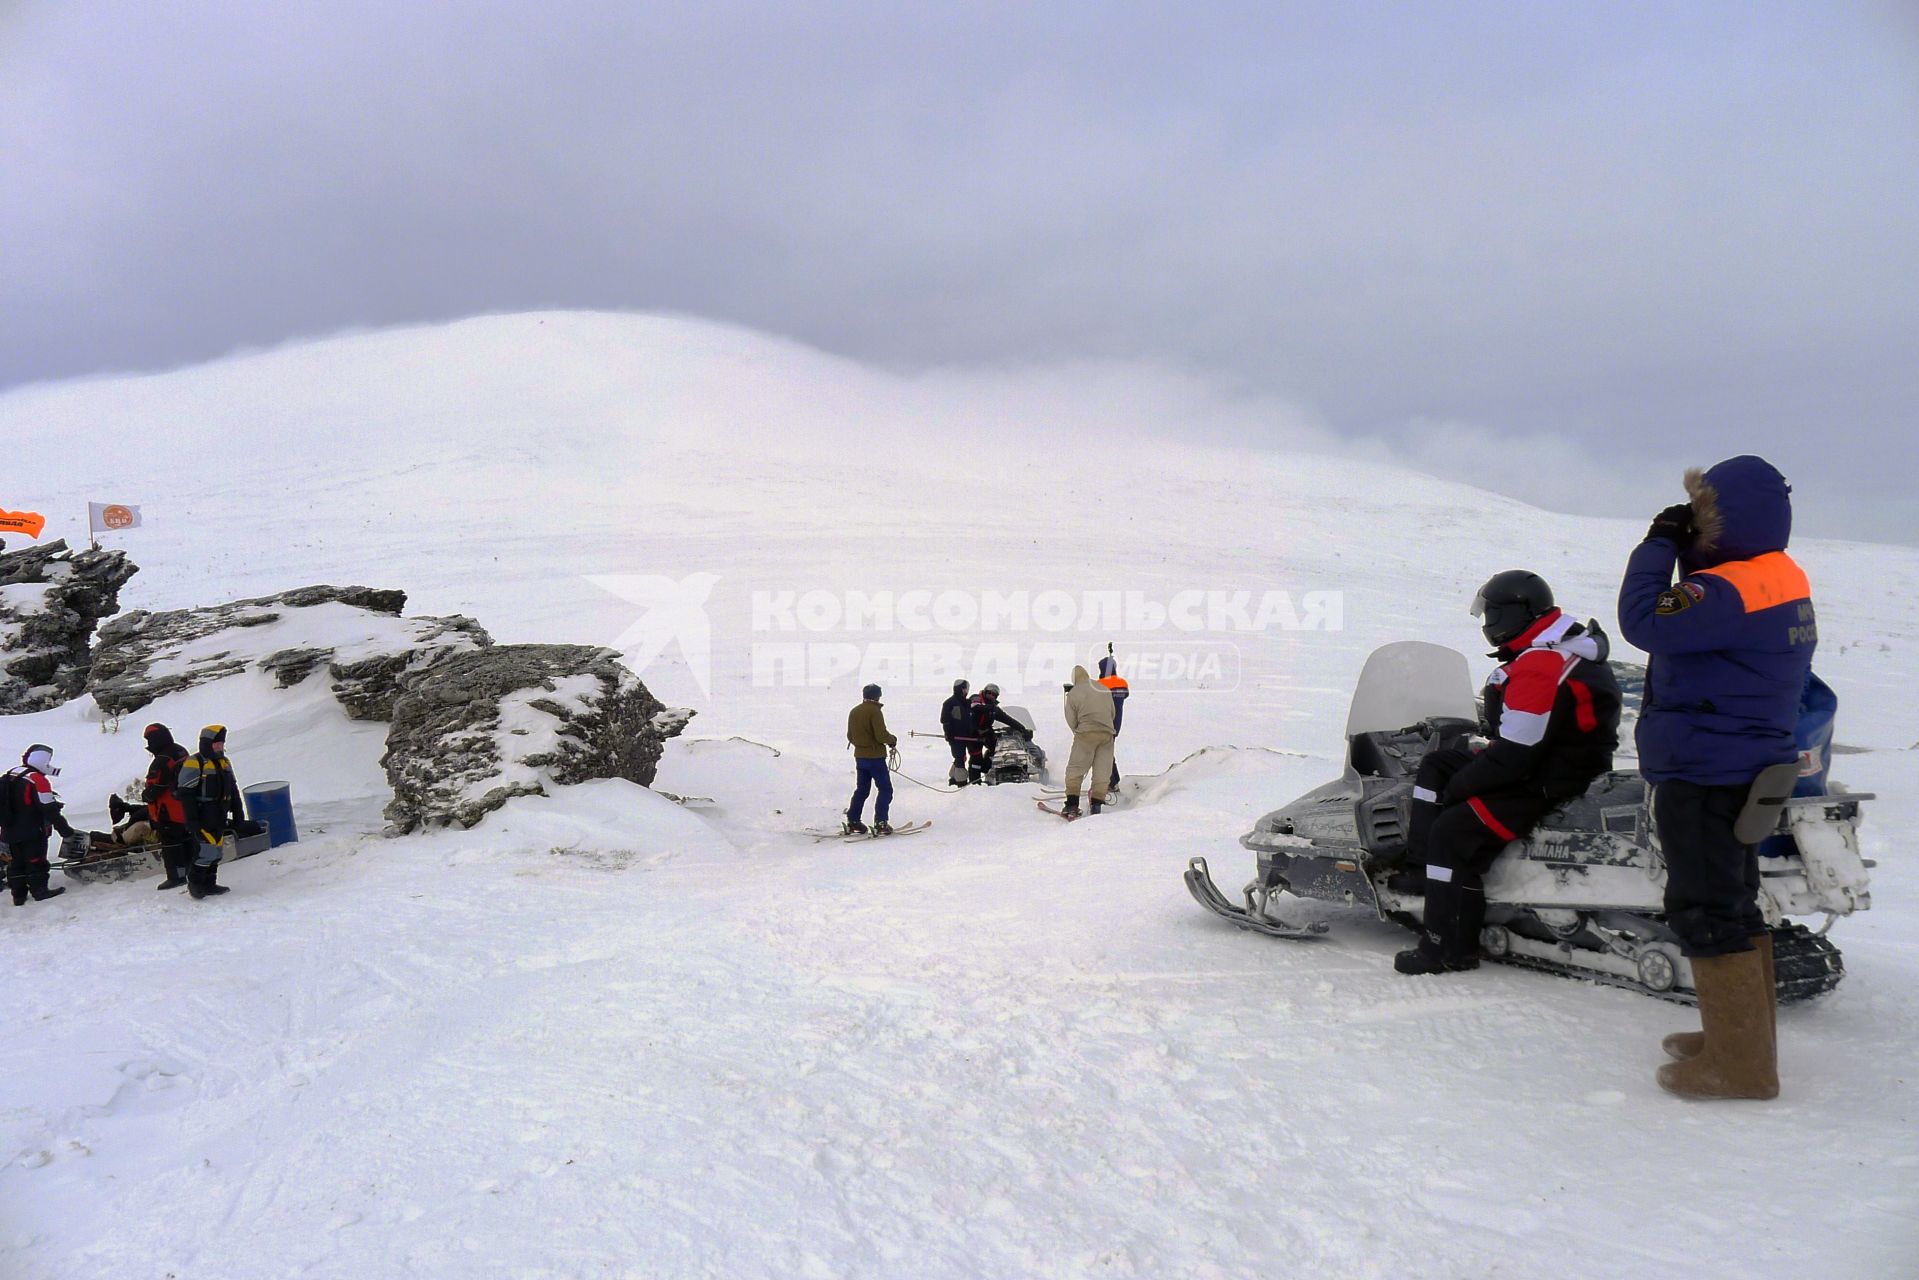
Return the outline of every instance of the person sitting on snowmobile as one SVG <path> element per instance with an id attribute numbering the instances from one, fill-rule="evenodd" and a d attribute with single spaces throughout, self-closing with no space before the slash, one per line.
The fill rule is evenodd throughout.
<path id="1" fill-rule="evenodd" d="M 1654 819 L 1669 876 L 1663 893 L 1667 917 L 1693 970 L 1703 1030 L 1667 1036 L 1663 1048 L 1677 1060 L 1658 1069 L 1658 1083 L 1684 1097 L 1771 1099 L 1778 1093 L 1772 936 L 1757 902 L 1760 874 L 1755 847 L 1740 842 L 1734 826 L 1761 771 L 1797 759 L 1796 723 L 1818 636 L 1808 576 L 1785 552 L 1791 529 L 1790 484 L 1763 458 L 1746 455 L 1686 473 L 1690 503 L 1663 510 L 1629 560 L 1617 605 L 1623 636 L 1650 655 L 1644 702 L 1636 733 L 1642 775 L 1654 786 Z"/>
<path id="2" fill-rule="evenodd" d="M 161 890 L 176 889 L 187 882 L 186 871 L 192 860 L 194 837 L 187 825 L 185 806 L 175 790 L 181 766 L 189 754 L 184 747 L 177 745 L 166 725 L 155 723 L 145 727 L 144 736 L 151 759 L 142 794 L 153 830 L 160 842 L 165 876 L 157 888 Z"/>
<path id="3" fill-rule="evenodd" d="M 978 742 L 978 734 L 968 696 L 969 682 L 963 678 L 954 681 L 952 694 L 941 706 L 941 728 L 952 757 L 948 780 L 949 784 L 958 787 L 968 786 L 969 778 L 966 766 L 969 749 Z"/>
<path id="4" fill-rule="evenodd" d="M 175 776 L 174 793 L 181 802 L 185 824 L 193 841 L 193 861 L 184 868 L 189 895 L 196 899 L 226 894 L 229 888 L 217 884 L 217 872 L 223 852 L 223 841 L 236 825 L 245 821 L 241 792 L 226 752 L 226 726 L 208 725 L 201 730 L 198 751 L 182 760 Z"/>
<path id="5" fill-rule="evenodd" d="M 1109 642 L 1107 655 L 1100 658 L 1098 666 L 1099 677 L 1097 683 L 1111 692 L 1114 704 L 1114 733 L 1115 741 L 1122 726 L 1124 706 L 1130 692 L 1128 682 L 1118 674 L 1116 660 L 1112 654 L 1112 646 Z M 1108 790 L 1117 790 L 1120 780 L 1120 775 L 1115 758 L 1112 767 Z"/>
<path id="6" fill-rule="evenodd" d="M 8 880 L 14 906 L 23 906 L 29 897 L 40 902 L 65 892 L 64 887 L 50 888 L 48 853 L 51 834 L 56 831 L 66 838 L 77 834 L 62 814 L 62 804 L 49 779 L 60 772 L 52 765 L 52 747 L 35 743 L 23 753 L 21 765 L 0 778 L 0 841 L 9 853 Z"/>
<path id="7" fill-rule="evenodd" d="M 1607 660 L 1610 642 L 1594 620 L 1581 626 L 1556 608 L 1550 586 L 1530 570 L 1510 570 L 1495 575 L 1482 586 L 1470 607 L 1501 662 L 1482 693 L 1489 746 L 1475 753 L 1461 744 L 1428 751 L 1416 773 L 1408 836 L 1410 859 L 1425 863 L 1424 914 L 1420 943 L 1395 957 L 1395 969 L 1402 974 L 1432 974 L 1477 968 L 1485 907 L 1482 877 L 1505 845 L 1524 836 L 1551 810 L 1581 793 L 1612 766 L 1621 707 L 1620 690 Z"/>
<path id="8" fill-rule="evenodd" d="M 989 767 L 998 739 L 996 725 L 1003 725 L 1019 737 L 1031 737 L 1028 729 L 999 707 L 1000 690 L 996 683 L 988 683 L 971 701 L 975 739 L 969 746 L 968 777 L 970 782 L 980 783 Z"/>
<path id="9" fill-rule="evenodd" d="M 1083 665 L 1073 669 L 1073 683 L 1067 687 L 1064 699 L 1064 714 L 1073 742 L 1066 769 L 1064 814 L 1071 819 L 1080 815 L 1080 784 L 1090 774 L 1091 814 L 1100 814 L 1106 798 L 1108 774 L 1111 768 L 1115 718 L 1115 702 L 1105 689 L 1093 682 Z"/>
<path id="10" fill-rule="evenodd" d="M 849 711 L 846 734 L 855 756 L 857 777 L 855 790 L 847 810 L 844 830 L 848 833 L 867 833 L 862 817 L 869 790 L 877 789 L 874 834 L 884 835 L 892 833 L 888 818 L 893 791 L 888 766 L 888 754 L 897 747 L 897 738 L 887 730 L 880 699 L 882 691 L 878 684 L 867 684 L 862 691 L 862 702 Z"/>

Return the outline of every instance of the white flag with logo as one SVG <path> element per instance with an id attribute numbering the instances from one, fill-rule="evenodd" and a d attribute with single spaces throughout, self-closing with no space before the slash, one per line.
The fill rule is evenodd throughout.
<path id="1" fill-rule="evenodd" d="M 89 521 L 90 531 L 116 531 L 139 527 L 142 523 L 140 506 L 108 503 L 89 503 Z"/>

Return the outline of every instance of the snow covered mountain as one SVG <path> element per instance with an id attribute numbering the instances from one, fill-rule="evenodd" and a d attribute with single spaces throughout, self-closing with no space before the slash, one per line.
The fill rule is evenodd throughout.
<path id="1" fill-rule="evenodd" d="M 307 839 L 231 868 L 228 897 L 201 904 L 125 881 L 5 912 L 13 1032 L 0 1043 L 0 1272 L 10 1276 L 1482 1276 L 1709 1268 L 1737 1275 L 1887 1276 L 1919 1255 L 1919 1175 L 1910 1057 L 1919 1040 L 1919 923 L 1911 912 L 1919 550 L 1817 541 L 1794 544 L 1820 601 L 1820 672 L 1840 693 L 1838 781 L 1880 794 L 1866 816 L 1877 906 L 1835 928 L 1850 976 L 1830 998 L 1780 1013 L 1782 1100 L 1769 1106 L 1680 1106 L 1653 1085 L 1659 1038 L 1689 1015 L 1640 997 L 1498 968 L 1442 983 L 1392 975 L 1395 930 L 1341 913 L 1327 942 L 1292 946 L 1235 933 L 1190 902 L 1179 872 L 1199 852 L 1235 885 L 1252 819 L 1330 775 L 1353 678 L 1374 646 L 1410 637 L 1481 651 L 1465 602 L 1489 573 L 1523 563 L 1549 576 L 1567 607 L 1610 628 L 1619 571 L 1641 525 L 1541 512 L 1344 449 L 1264 405 L 1170 373 L 1102 368 L 896 376 L 749 333 L 684 320 L 562 313 L 503 317 L 328 340 L 166 374 L 37 387 L 0 396 L 0 437 L 40 442 L 0 499 L 46 512 L 52 537 L 83 538 L 87 500 L 141 503 L 145 527 L 111 538 L 140 564 L 123 606 L 178 609 L 326 581 L 405 589 L 418 613 L 472 615 L 500 640 L 606 643 L 628 652 L 657 696 L 701 714 L 661 763 L 661 789 L 710 801 L 690 808 L 618 781 L 513 803 L 474 831 L 380 840 L 380 735 L 313 691 L 241 676 L 164 699 L 141 718 L 228 723 L 242 779 L 289 778 Z M 862 680 L 879 678 L 911 778 L 940 781 L 936 707 L 954 673 L 999 681 L 1062 761 L 1057 662 L 1091 662 L 1110 640 L 1150 669 L 1130 702 L 1118 757 L 1127 774 L 1164 774 L 1147 805 L 1070 827 L 1036 813 L 1025 787 L 946 794 L 902 781 L 895 812 L 935 827 L 898 845 L 812 844 L 798 829 L 830 821 L 852 782 L 841 731 Z M 0 721 L 0 756 L 54 742 L 73 816 L 103 822 L 106 794 L 143 765 L 138 739 L 85 702 Z M 1299 448 L 1258 454 L 1176 442 L 1270 414 Z"/>

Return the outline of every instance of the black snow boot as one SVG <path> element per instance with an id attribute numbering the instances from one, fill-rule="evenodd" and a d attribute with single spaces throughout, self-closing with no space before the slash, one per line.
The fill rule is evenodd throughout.
<path id="1" fill-rule="evenodd" d="M 190 896 L 196 899 L 218 896 L 229 892 L 228 888 L 217 884 L 217 863 L 205 864 L 196 862 L 187 868 L 186 875 L 187 886 Z"/>
<path id="2" fill-rule="evenodd" d="M 1069 818 L 1078 818 L 1081 813 L 1080 798 L 1076 795 L 1072 795 L 1065 798 L 1063 809 L 1063 814 Z"/>
<path id="3" fill-rule="evenodd" d="M 845 834 L 869 834 L 869 828 L 862 822 L 848 819 L 845 823 L 843 829 Z"/>
<path id="4" fill-rule="evenodd" d="M 1478 934 L 1484 916 L 1484 897 L 1477 887 L 1466 891 L 1455 881 L 1428 878 L 1425 898 L 1424 925 L 1418 946 L 1396 954 L 1394 969 L 1404 975 L 1426 975 L 1474 970 L 1479 967 Z"/>
<path id="5" fill-rule="evenodd" d="M 65 886 L 49 888 L 44 874 L 36 878 L 30 890 L 32 898 L 36 901 L 43 901 L 62 895 L 66 890 Z"/>
<path id="6" fill-rule="evenodd" d="M 123 800 L 118 794 L 110 795 L 109 806 L 112 825 L 118 827 L 126 816 L 133 811 L 133 807 Z"/>
<path id="7" fill-rule="evenodd" d="M 1090 806 L 1089 813 L 1092 815 L 1097 815 L 1101 813 L 1104 806 L 1104 801 L 1093 797 L 1089 802 Z"/>
<path id="8" fill-rule="evenodd" d="M 15 880 L 10 883 L 13 904 L 17 907 L 24 906 L 28 899 L 28 886 L 24 880 Z"/>
<path id="9" fill-rule="evenodd" d="M 878 820 L 874 825 L 872 833 L 877 836 L 883 836 L 893 834 L 893 829 L 889 822 L 882 820 Z"/>

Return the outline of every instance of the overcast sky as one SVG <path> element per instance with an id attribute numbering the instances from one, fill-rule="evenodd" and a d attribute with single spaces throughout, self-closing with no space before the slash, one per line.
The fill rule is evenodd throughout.
<path id="1" fill-rule="evenodd" d="M 1384 439 L 1424 466 L 1552 505 L 1638 515 L 1674 498 L 1673 466 L 1749 450 L 1771 455 L 1797 482 L 1804 532 L 1919 541 L 1919 2 L 1907 0 L 1806 3 L 1014 3 L 492 3 L 0 0 L 0 387 L 105 370 L 152 369 L 343 328 L 550 306 L 678 311 L 742 323 L 893 367 L 1114 357 L 1179 363 L 1302 405 L 1340 435 Z"/>

